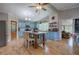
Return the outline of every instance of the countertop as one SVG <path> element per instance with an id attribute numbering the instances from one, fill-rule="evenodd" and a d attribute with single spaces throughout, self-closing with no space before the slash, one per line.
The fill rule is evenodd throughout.
<path id="1" fill-rule="evenodd" d="M 27 32 L 37 34 L 43 34 L 48 32 L 44 32 L 38 31 L 39 32 L 28 31 L 24 31 Z"/>

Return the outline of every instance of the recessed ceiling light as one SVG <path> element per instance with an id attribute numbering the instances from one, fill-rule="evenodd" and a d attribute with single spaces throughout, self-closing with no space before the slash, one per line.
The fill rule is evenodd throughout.
<path id="1" fill-rule="evenodd" d="M 32 19 L 28 17 L 27 17 L 24 19 L 30 21 Z"/>
<path id="2" fill-rule="evenodd" d="M 28 20 L 27 16 L 25 19 L 26 20 Z"/>

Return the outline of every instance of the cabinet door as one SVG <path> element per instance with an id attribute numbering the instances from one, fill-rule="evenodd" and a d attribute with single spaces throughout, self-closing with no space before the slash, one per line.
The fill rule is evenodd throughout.
<path id="1" fill-rule="evenodd" d="M 48 41 L 49 37 L 49 33 L 48 31 L 45 35 L 45 37 Z"/>
<path id="2" fill-rule="evenodd" d="M 46 39 L 50 40 L 54 38 L 53 37 L 52 32 L 48 32 L 47 34 L 46 32 Z"/>
<path id="3" fill-rule="evenodd" d="M 52 40 L 56 40 L 60 39 L 60 35 L 59 32 L 48 32 L 46 35 L 46 39 Z"/>
<path id="4" fill-rule="evenodd" d="M 56 40 L 60 39 L 60 37 L 59 32 L 53 32 L 53 36 L 54 40 Z"/>
<path id="5" fill-rule="evenodd" d="M 52 41 L 53 39 L 53 32 L 50 32 L 50 36 L 49 36 Z"/>

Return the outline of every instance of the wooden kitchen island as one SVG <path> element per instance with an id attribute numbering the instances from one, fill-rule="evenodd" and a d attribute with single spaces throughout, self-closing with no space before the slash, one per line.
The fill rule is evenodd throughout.
<path id="1" fill-rule="evenodd" d="M 26 33 L 33 34 L 34 36 L 35 41 L 34 44 L 34 48 L 38 48 L 39 45 L 38 42 L 39 37 L 38 37 L 41 33 L 42 36 L 42 40 L 41 38 L 42 42 L 42 46 L 40 47 L 44 48 L 45 47 L 45 43 L 46 39 L 45 38 L 45 33 L 47 32 L 38 32 L 26 31 Z"/>

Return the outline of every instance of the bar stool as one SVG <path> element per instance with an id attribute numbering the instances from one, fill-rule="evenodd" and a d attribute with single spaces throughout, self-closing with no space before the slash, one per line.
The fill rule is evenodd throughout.
<path id="1" fill-rule="evenodd" d="M 35 40 L 29 37 L 29 32 L 25 32 L 24 35 L 24 46 L 28 48 L 29 48 L 29 46 L 33 44 L 34 41 L 35 43 Z"/>

